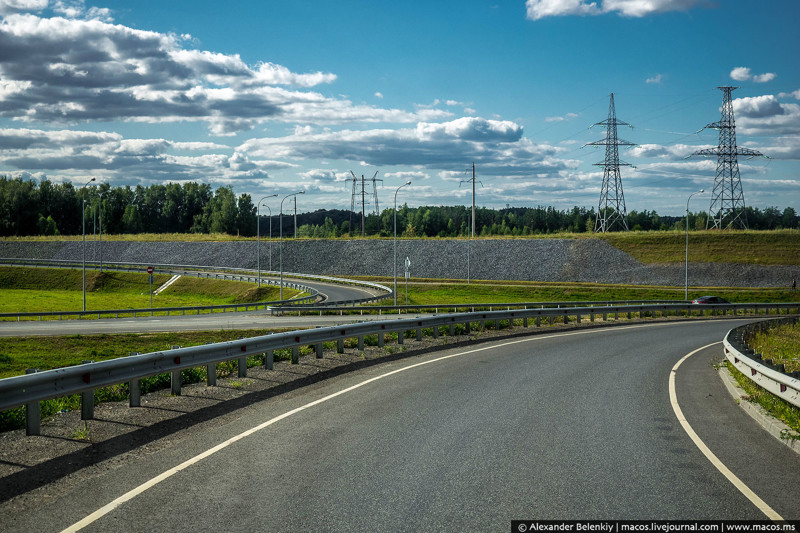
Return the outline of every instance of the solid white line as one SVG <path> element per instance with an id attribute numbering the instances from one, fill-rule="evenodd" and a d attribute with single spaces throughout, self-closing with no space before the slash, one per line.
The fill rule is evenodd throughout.
<path id="1" fill-rule="evenodd" d="M 242 439 L 274 424 L 279 421 L 305 410 L 384 378 L 425 365 L 461 356 L 517 344 L 560 337 L 595 333 L 612 332 L 628 329 L 677 325 L 681 323 L 661 323 L 655 324 L 634 325 L 611 328 L 594 329 L 548 335 L 539 335 L 511 341 L 448 355 L 417 363 L 379 375 L 286 412 L 227 440 L 145 482 L 107 504 L 68 528 L 64 529 L 62 533 L 69 533 L 76 532 L 96 521 L 116 508 L 170 477 Z"/>
<path id="2" fill-rule="evenodd" d="M 686 355 L 677 362 L 672 369 L 669 379 L 669 392 L 670 400 L 673 410 L 681 425 L 695 444 L 711 463 L 746 497 L 763 513 L 770 519 L 774 521 L 783 521 L 784 519 L 758 496 L 743 482 L 725 466 L 722 462 L 703 442 L 687 421 L 678 403 L 675 382 L 675 377 L 678 369 L 683 362 L 696 353 L 722 342 L 717 342 L 697 349 Z"/>

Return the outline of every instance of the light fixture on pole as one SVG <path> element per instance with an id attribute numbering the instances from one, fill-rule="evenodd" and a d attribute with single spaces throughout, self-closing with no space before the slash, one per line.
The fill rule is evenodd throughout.
<path id="1" fill-rule="evenodd" d="M 261 278 L 260 255 L 260 208 L 261 204 L 265 199 L 278 196 L 277 194 L 273 194 L 264 197 L 260 199 L 257 205 L 257 267 L 258 271 L 257 278 L 258 287 L 262 286 L 261 285 Z M 270 225 L 271 223 L 271 209 L 270 211 Z M 270 258 L 271 256 L 271 245 L 270 247 Z M 271 230 L 270 232 L 270 239 L 271 237 Z"/>
<path id="2" fill-rule="evenodd" d="M 393 263 L 394 267 L 394 305 L 397 306 L 397 237 L 397 195 L 400 189 L 411 184 L 411 181 L 407 181 L 407 182 L 396 189 L 394 197 L 394 259 Z"/>
<path id="3" fill-rule="evenodd" d="M 704 189 L 700 189 L 700 190 L 690 195 L 687 200 L 685 229 L 686 233 L 686 245 L 685 268 L 685 300 L 689 301 L 688 300 L 688 251 L 689 235 L 688 231 L 689 221 L 689 202 L 693 195 L 704 193 Z"/>
<path id="4" fill-rule="evenodd" d="M 85 281 L 86 261 L 85 236 L 85 204 L 86 202 L 84 194 L 84 188 L 96 180 L 93 176 L 81 189 L 82 209 L 82 253 L 83 257 L 82 280 L 83 306 L 83 311 L 86 312 L 86 285 Z"/>
<path id="5" fill-rule="evenodd" d="M 282 256 L 282 209 L 283 203 L 287 198 L 295 196 L 299 194 L 304 194 L 305 191 L 298 191 L 298 192 L 290 194 L 283 198 L 280 205 L 279 223 L 280 229 L 279 256 L 280 282 L 280 300 L 283 301 L 283 279 Z"/>

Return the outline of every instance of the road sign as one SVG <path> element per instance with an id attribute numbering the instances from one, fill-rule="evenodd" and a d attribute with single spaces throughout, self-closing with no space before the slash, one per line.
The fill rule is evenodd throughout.
<path id="1" fill-rule="evenodd" d="M 154 268 L 152 266 L 148 266 L 147 268 L 147 272 L 148 274 L 152 274 L 154 272 Z"/>
<path id="2" fill-rule="evenodd" d="M 404 263 L 406 271 L 408 271 L 410 267 L 411 263 L 409 258 L 407 256 Z"/>

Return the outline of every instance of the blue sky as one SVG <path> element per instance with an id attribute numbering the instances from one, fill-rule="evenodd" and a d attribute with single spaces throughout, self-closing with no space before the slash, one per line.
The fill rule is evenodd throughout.
<path id="1" fill-rule="evenodd" d="M 154 1 L 0 0 L 0 174 L 82 183 L 92 176 L 117 186 L 199 180 L 259 197 L 305 190 L 297 209 L 350 208 L 350 172 L 384 179 L 378 192 L 382 208 L 390 206 L 396 187 L 411 180 L 398 199 L 411 205 L 469 205 L 470 188 L 459 183 L 474 160 L 478 177 L 477 204 L 489 207 L 551 205 L 560 209 L 598 206 L 602 174 L 603 147 L 583 146 L 604 136 L 603 129 L 590 126 L 607 118 L 609 94 L 614 92 L 618 118 L 635 126 L 618 134 L 639 146 L 621 151 L 621 159 L 636 166 L 621 169 L 627 210 L 654 210 L 662 214 L 682 214 L 689 193 L 713 187 L 716 161 L 686 155 L 718 144 L 716 130 L 696 131 L 720 118 L 721 85 L 733 85 L 738 145 L 758 150 L 771 157 L 739 161 L 746 204 L 758 207 L 800 207 L 800 67 L 798 63 L 800 4 L 795 0 L 774 0 L 764 3 L 742 0 L 555 0 L 396 2 L 230 0 L 226 2 Z M 692 199 L 692 211 L 708 208 L 710 192 Z"/>

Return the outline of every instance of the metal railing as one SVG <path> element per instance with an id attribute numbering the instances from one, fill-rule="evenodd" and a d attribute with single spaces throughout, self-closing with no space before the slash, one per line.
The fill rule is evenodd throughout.
<path id="1" fill-rule="evenodd" d="M 746 340 L 747 336 L 757 329 L 763 330 L 776 324 L 788 322 L 797 323 L 797 317 L 793 317 L 750 324 L 730 330 L 723 341 L 727 360 L 744 375 L 758 385 L 771 393 L 800 408 L 800 372 L 787 373 L 783 364 L 774 364 L 771 359 L 764 359 L 762 355 L 754 352 L 749 346 Z"/>
<path id="2" fill-rule="evenodd" d="M 243 304 L 227 304 L 181 307 L 168 307 L 82 311 L 26 312 L 0 313 L 0 319 L 15 318 L 19 321 L 36 318 L 41 321 L 45 318 L 108 318 L 152 316 L 156 314 L 170 316 L 174 313 L 182 315 L 195 313 L 236 312 L 309 304 L 313 302 L 319 306 L 365 303 L 384 299 L 391 296 L 392 292 L 389 288 L 376 283 L 333 277 L 284 272 L 284 276 L 297 279 L 361 286 L 383 293 L 375 296 L 345 301 L 326 302 L 315 302 L 319 297 L 319 291 L 311 286 L 287 281 L 282 282 L 285 287 L 308 293 L 307 297 Z M 151 264 L 159 273 L 202 278 L 257 283 L 259 278 L 247 269 L 210 267 L 191 265 Z M 14 259 L 0 258 L 1 265 L 67 268 L 81 268 L 83 262 L 54 260 Z M 138 263 L 110 262 L 102 264 L 105 270 L 140 273 L 147 267 Z M 263 271 L 261 284 L 277 286 L 281 283 L 277 279 L 264 278 L 263 274 L 277 274 L 277 272 Z M 86 264 L 97 268 L 100 263 L 88 262 Z"/>
<path id="3" fill-rule="evenodd" d="M 180 394 L 181 381 L 180 370 L 207 365 L 208 385 L 216 384 L 216 363 L 238 359 L 239 377 L 246 376 L 247 357 L 264 353 L 264 366 L 272 370 L 274 350 L 292 348 L 292 363 L 299 363 L 299 346 L 314 345 L 317 358 L 323 358 L 323 343 L 335 342 L 339 353 L 344 352 L 344 339 L 358 338 L 358 348 L 363 349 L 366 335 L 377 335 L 379 348 L 384 345 L 384 336 L 388 333 L 398 332 L 398 343 L 402 343 L 406 331 L 415 330 L 417 339 L 422 340 L 423 329 L 430 329 L 432 336 L 438 337 L 443 327 L 448 327 L 448 335 L 454 335 L 456 324 L 463 324 L 467 334 L 475 322 L 481 330 L 492 320 L 499 330 L 500 321 L 508 320 L 511 327 L 519 320 L 525 328 L 533 319 L 538 328 L 544 318 L 552 324 L 561 318 L 566 324 L 573 316 L 578 324 L 587 316 L 591 322 L 599 315 L 606 319 L 613 314 L 615 318 L 626 314 L 629 320 L 635 312 L 641 317 L 654 316 L 697 316 L 769 312 L 800 312 L 800 303 L 751 304 L 700 305 L 684 304 L 524 309 L 448 314 L 424 317 L 378 321 L 294 331 L 214 344 L 168 350 L 40 372 L 32 370 L 28 375 L 0 379 L 0 411 L 25 404 L 28 434 L 39 434 L 39 401 L 75 394 L 82 394 L 82 415 L 86 420 L 93 417 L 93 391 L 99 388 L 129 382 L 130 406 L 140 406 L 139 379 L 171 372 L 173 394 Z"/>

